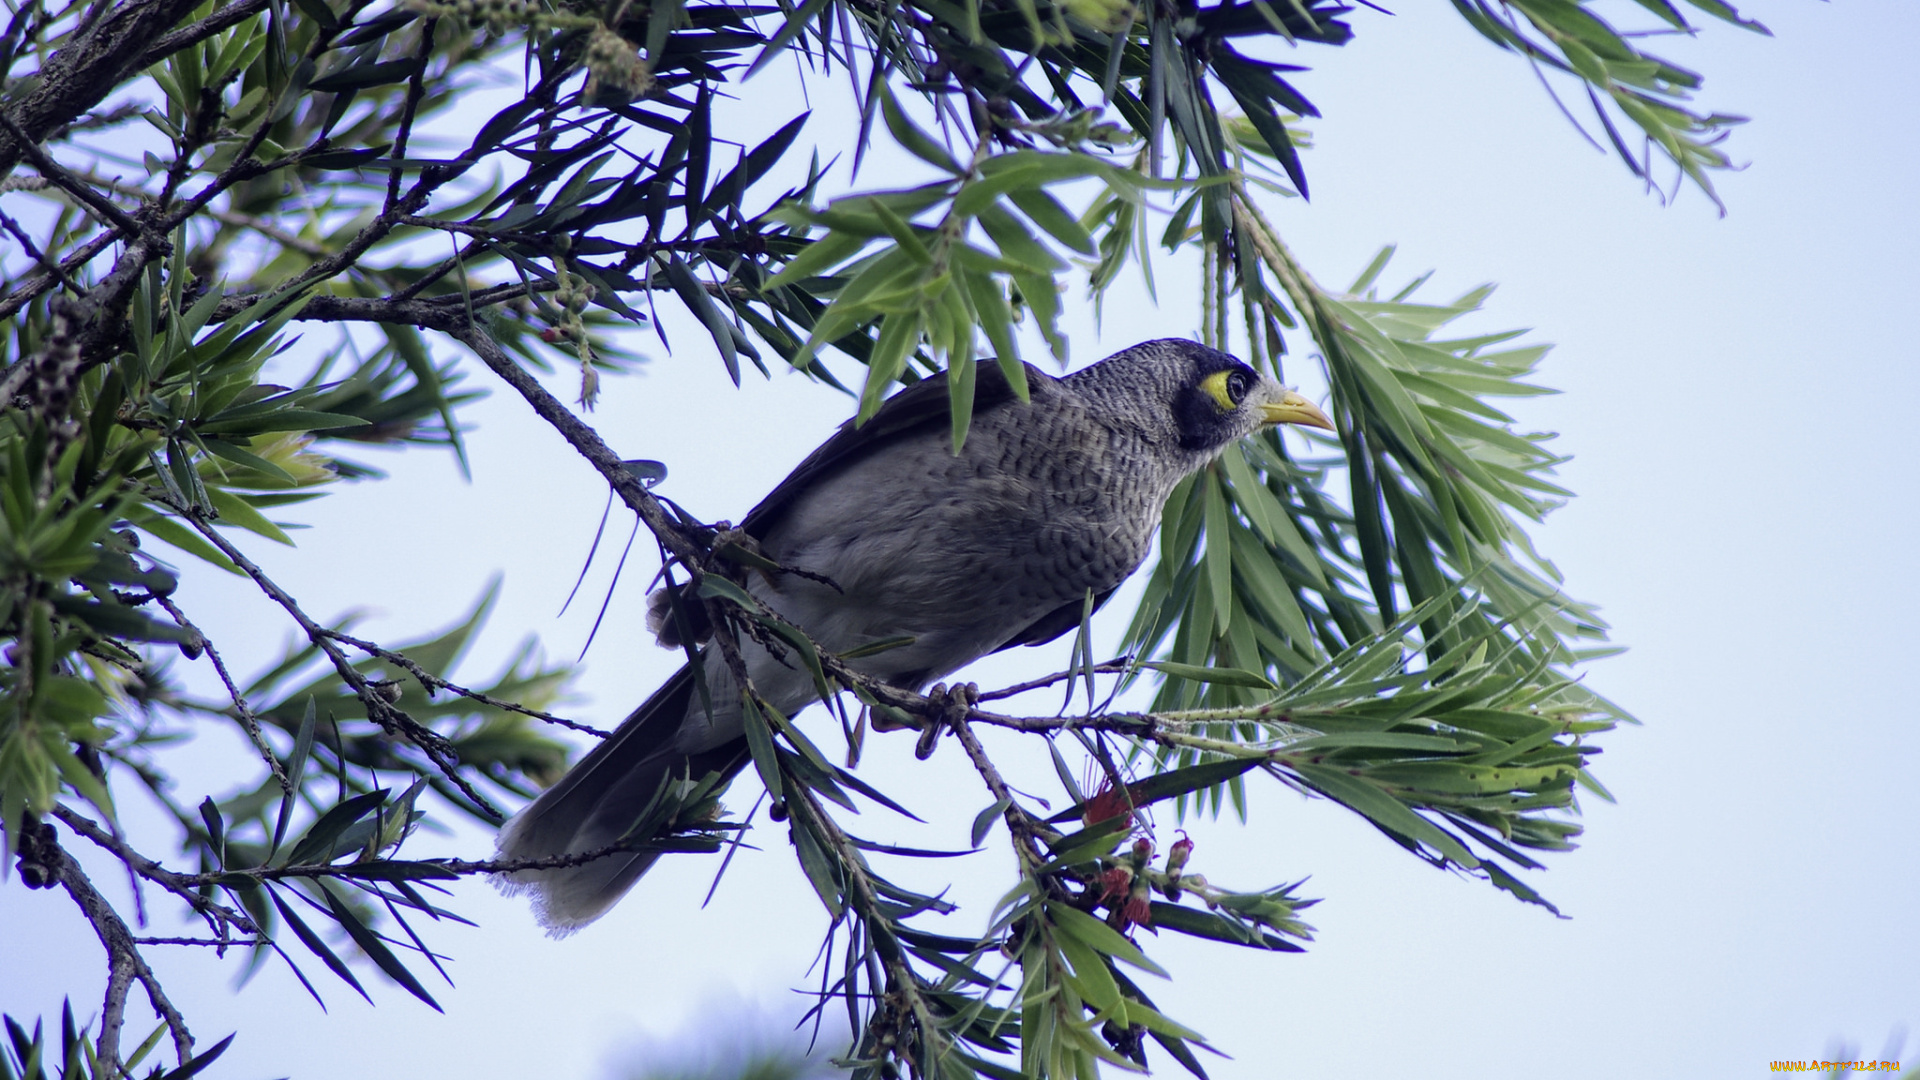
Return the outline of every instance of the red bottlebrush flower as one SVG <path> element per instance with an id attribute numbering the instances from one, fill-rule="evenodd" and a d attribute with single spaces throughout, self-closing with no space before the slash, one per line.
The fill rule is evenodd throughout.
<path id="1" fill-rule="evenodd" d="M 1101 902 L 1109 902 L 1127 895 L 1130 891 L 1134 876 L 1131 869 L 1123 865 L 1116 865 L 1102 873 L 1098 879 L 1101 889 Z"/>
<path id="2" fill-rule="evenodd" d="M 1151 905 L 1146 879 L 1142 877 L 1137 879 L 1126 903 L 1120 910 L 1120 927 L 1123 931 L 1129 926 L 1140 926 L 1156 933 L 1151 920 Z"/>
<path id="3" fill-rule="evenodd" d="M 1085 824 L 1092 825 L 1119 817 L 1131 811 L 1132 803 L 1125 789 L 1116 790 L 1110 780 L 1103 782 L 1098 792 L 1086 801 L 1083 810 L 1083 820 Z"/>
<path id="4" fill-rule="evenodd" d="M 1153 844 L 1150 838 L 1142 836 L 1135 839 L 1131 850 L 1132 856 L 1138 866 L 1143 869 L 1150 860 L 1153 853 Z"/>

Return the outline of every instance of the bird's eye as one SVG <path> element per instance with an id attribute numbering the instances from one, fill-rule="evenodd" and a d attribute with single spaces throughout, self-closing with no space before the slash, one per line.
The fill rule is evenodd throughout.
<path id="1" fill-rule="evenodd" d="M 1223 413 L 1231 413 L 1237 409 L 1251 386 L 1251 376 L 1247 371 L 1240 369 L 1216 372 L 1208 376 L 1199 385 L 1215 403 Z"/>
<path id="2" fill-rule="evenodd" d="M 1236 406 L 1242 401 L 1252 386 L 1252 377 L 1246 370 L 1235 370 L 1229 373 L 1227 384 L 1227 393 Z"/>

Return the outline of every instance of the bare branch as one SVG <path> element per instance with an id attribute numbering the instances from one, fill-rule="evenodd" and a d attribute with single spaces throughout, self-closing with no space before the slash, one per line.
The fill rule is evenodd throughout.
<path id="1" fill-rule="evenodd" d="M 368 718 L 390 734 L 400 735 L 424 752 L 441 773 L 478 807 L 502 821 L 505 815 L 479 794 L 459 771 L 459 761 L 448 740 L 422 725 L 387 700 L 352 664 L 323 627 L 304 613 L 296 601 L 214 528 L 199 507 L 181 503 L 165 492 L 150 488 L 146 496 L 169 507 L 223 553 L 293 618 L 307 637 L 330 660 L 337 673 L 366 709 Z"/>
<path id="2" fill-rule="evenodd" d="M 169 871 L 96 823 L 64 806 L 56 805 L 51 813 L 78 834 L 111 853 L 140 877 L 156 884 L 187 903 L 206 920 L 216 935 L 227 937 L 229 927 L 257 936 L 260 930 L 246 914 L 202 897 L 188 876 Z"/>
<path id="3" fill-rule="evenodd" d="M 612 733 L 583 723 L 569 720 L 500 699 L 456 684 L 432 674 L 404 655 L 337 631 L 325 630 L 328 636 L 404 669 L 429 690 L 442 689 L 495 708 L 527 716 L 604 739 L 610 737 Z"/>
<path id="4" fill-rule="evenodd" d="M 213 947 L 222 954 L 228 947 L 255 947 L 266 943 L 264 939 L 226 940 L 211 938 L 175 937 L 138 937 L 133 939 L 136 944 L 147 945 L 204 946 Z"/>
<path id="5" fill-rule="evenodd" d="M 416 865 L 445 871 L 447 877 L 517 873 L 522 871 L 566 869 L 620 854 L 651 851 L 684 852 L 690 850 L 686 843 L 674 843 L 670 839 L 655 838 L 648 840 L 615 843 L 587 851 L 535 858 L 479 860 L 444 858 L 421 860 Z M 380 872 L 378 867 L 395 865 L 387 859 L 369 862 L 305 864 L 275 867 L 231 868 L 217 873 L 181 875 L 180 880 L 197 886 L 230 882 L 237 876 L 260 882 L 300 879 L 338 878 L 367 880 Z M 696 834 L 681 834 L 683 839 L 700 837 Z M 714 840 L 716 852 L 719 842 Z"/>
<path id="6" fill-rule="evenodd" d="M 525 398 L 535 411 L 600 472 L 620 498 L 642 519 L 649 529 L 683 564 L 696 569 L 705 564 L 706 554 L 680 526 L 670 519 L 656 498 L 639 481 L 590 426 L 584 423 L 517 364 L 483 329 L 469 325 L 449 332 L 451 336 L 467 346 L 492 370 Z"/>
<path id="7" fill-rule="evenodd" d="M 157 595 L 156 600 L 178 624 L 196 636 L 227 690 L 244 729 L 284 793 L 290 796 L 293 792 L 293 786 L 272 749 L 264 740 L 259 722 L 226 667 L 210 638 L 187 619 L 177 606 L 167 597 Z"/>
<path id="8" fill-rule="evenodd" d="M 141 233 L 142 227 L 133 218 L 40 149 L 4 109 L 0 109 L 0 125 L 13 135 L 21 153 L 43 176 L 71 195 L 103 222 L 128 237 Z"/>
<path id="9" fill-rule="evenodd" d="M 1088 669 L 1076 668 L 1059 672 L 992 691 L 982 692 L 977 696 L 976 701 L 999 700 L 1012 697 L 1032 690 L 1039 689 L 1082 676 Z M 1118 674 L 1126 671 L 1132 663 L 1133 657 L 1124 656 L 1095 665 L 1091 670 L 1096 674 Z"/>
<path id="10" fill-rule="evenodd" d="M 42 274 L 19 287 L 0 301 L 0 319 L 10 319 L 22 308 L 63 280 L 63 276 Z M 119 239 L 113 231 L 104 231 L 81 246 L 58 264 L 63 274 L 71 273 L 98 256 Z M 6 400 L 9 395 L 0 392 L 0 401 Z"/>
<path id="11" fill-rule="evenodd" d="M 194 1042 L 183 1018 L 168 999 L 158 981 L 140 953 L 132 933 L 113 907 L 99 894 L 76 861 L 60 847 L 51 826 L 43 823 L 38 855 L 42 863 L 54 872 L 54 878 L 71 896 L 90 922 L 109 957 L 109 975 L 97 1044 L 97 1057 L 107 1065 L 109 1078 L 125 1075 L 118 1050 L 127 996 L 132 981 L 140 982 L 155 1013 L 160 1016 L 171 1034 L 180 1063 L 191 1060 Z"/>
<path id="12" fill-rule="evenodd" d="M 1013 837 L 1023 876 L 1032 876 L 1047 861 L 1036 844 L 1036 831 L 1041 827 L 1029 816 L 1000 775 L 966 720 L 966 706 L 956 694 L 946 721 L 997 802 L 1005 802 L 1004 818 Z"/>
<path id="13" fill-rule="evenodd" d="M 0 225 L 19 242 L 23 250 L 50 275 L 70 291 L 77 293 L 82 291 L 66 274 L 60 265 L 39 249 L 22 227 L 10 215 L 0 212 Z"/>

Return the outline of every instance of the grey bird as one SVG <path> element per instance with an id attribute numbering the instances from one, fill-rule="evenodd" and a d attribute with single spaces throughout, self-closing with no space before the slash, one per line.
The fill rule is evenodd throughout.
<path id="1" fill-rule="evenodd" d="M 747 515 L 740 527 L 772 562 L 811 574 L 754 574 L 749 591 L 828 650 L 843 652 L 887 638 L 911 637 L 911 643 L 854 660 L 855 669 L 913 691 L 999 649 L 1047 643 L 1079 625 L 1088 592 L 1102 603 L 1142 562 L 1173 487 L 1242 436 L 1279 422 L 1334 429 L 1321 410 L 1231 356 L 1191 341 L 1147 341 L 1063 378 L 1026 367 L 1030 399 L 1022 404 L 995 364 L 979 366 L 971 430 L 960 453 L 953 452 L 946 379 L 926 379 L 895 394 L 864 425 L 845 424 Z M 710 643 L 701 664 L 709 689 L 704 702 L 685 666 L 569 772 L 503 827 L 497 849 L 504 859 L 528 859 L 600 849 L 623 837 L 665 782 L 691 783 L 715 772 L 730 776 L 748 761 L 738 685 Z M 622 852 L 573 867 L 508 874 L 502 887 L 531 893 L 538 920 L 558 936 L 598 919 L 652 865 L 658 853 Z M 761 697 L 788 717 L 817 699 L 816 685 L 803 667 L 742 640 L 747 672 Z M 654 595 L 651 622 L 665 645 L 678 644 L 661 595 Z"/>

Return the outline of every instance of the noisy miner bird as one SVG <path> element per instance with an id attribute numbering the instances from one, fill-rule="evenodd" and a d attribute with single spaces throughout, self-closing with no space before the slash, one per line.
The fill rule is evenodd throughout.
<path id="1" fill-rule="evenodd" d="M 1103 602 L 1142 562 L 1172 488 L 1236 440 L 1272 424 L 1289 423 L 1333 430 L 1321 410 L 1225 353 L 1187 340 L 1148 341 L 1060 379 L 1028 366 L 1029 402 L 1021 403 L 996 365 L 979 367 L 971 430 L 959 454 L 952 451 L 947 380 L 924 380 L 892 396 L 864 425 L 845 424 L 749 513 L 740 526 L 769 560 L 799 573 L 754 574 L 750 592 L 829 650 L 842 653 L 883 639 L 909 637 L 912 643 L 853 660 L 855 669 L 913 691 L 999 649 L 1047 643 L 1079 625 L 1088 591 Z M 622 838 L 663 785 L 738 771 L 748 759 L 737 681 L 710 643 L 700 664 L 709 689 L 704 702 L 685 666 L 565 776 L 504 826 L 497 843 L 502 858 L 528 859 L 598 850 Z M 560 936 L 602 916 L 654 862 L 658 853 L 622 852 L 568 868 L 508 874 L 505 889 L 530 892 L 539 922 Z M 745 667 L 760 696 L 788 717 L 818 698 L 815 683 L 804 666 L 743 640 Z M 655 593 L 651 624 L 666 646 L 679 645 L 662 594 Z"/>

